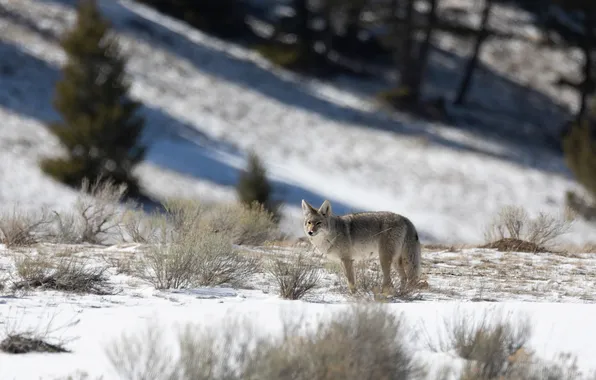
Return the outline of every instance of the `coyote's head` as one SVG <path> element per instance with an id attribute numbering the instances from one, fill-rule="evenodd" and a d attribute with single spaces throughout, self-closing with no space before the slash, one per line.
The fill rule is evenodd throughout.
<path id="1" fill-rule="evenodd" d="M 316 235 L 322 231 L 328 231 L 329 227 L 329 219 L 331 215 L 331 205 L 329 201 L 325 200 L 318 210 L 313 207 L 307 202 L 304 200 L 302 200 L 302 207 L 304 218 L 304 231 L 307 235 L 312 237 Z"/>

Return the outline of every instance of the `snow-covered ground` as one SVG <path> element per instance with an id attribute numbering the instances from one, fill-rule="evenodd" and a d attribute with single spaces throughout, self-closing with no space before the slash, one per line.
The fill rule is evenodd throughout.
<path id="1" fill-rule="evenodd" d="M 255 149 L 265 161 L 279 196 L 287 202 L 285 228 L 300 235 L 299 202 L 304 198 L 315 204 L 329 198 L 338 214 L 352 210 L 390 210 L 409 216 L 418 227 L 424 242 L 479 242 L 482 238 L 483 226 L 491 216 L 505 204 L 521 204 L 533 214 L 539 211 L 562 212 L 565 190 L 577 187 L 561 158 L 545 150 L 498 143 L 484 136 L 445 125 L 416 121 L 400 114 L 389 115 L 377 109 L 371 98 L 358 91 L 346 90 L 345 86 L 305 79 L 273 67 L 255 53 L 211 37 L 133 2 L 108 0 L 99 2 L 103 12 L 115 26 L 125 53 L 130 57 L 129 66 L 133 95 L 144 103 L 143 111 L 148 123 L 147 138 L 151 145 L 147 159 L 138 169 L 142 184 L 155 196 L 198 196 L 208 201 L 229 200 L 235 196 L 233 187 L 248 149 Z M 43 123 L 58 118 L 51 104 L 54 83 L 60 76 L 59 67 L 65 57 L 56 39 L 74 20 L 73 0 L 0 0 L 3 9 L 0 26 L 0 53 L 2 57 L 0 81 L 0 116 L 4 124 L 0 130 L 2 183 L 0 197 L 3 206 L 16 202 L 34 207 L 44 203 L 65 208 L 74 198 L 72 191 L 43 175 L 36 163 L 40 156 L 59 153 L 58 141 L 44 128 Z M 595 231 L 581 221 L 567 237 L 570 241 L 582 242 L 594 240 Z"/>
<path id="2" fill-rule="evenodd" d="M 226 331 L 218 327 L 234 318 L 254 323 L 257 334 L 280 334 L 283 323 L 290 321 L 310 324 L 347 308 L 354 300 L 342 290 L 344 280 L 332 271 L 325 272 L 318 288 L 302 300 L 289 301 L 278 298 L 274 280 L 263 273 L 250 280 L 251 289 L 220 287 L 157 291 L 149 284 L 120 269 L 125 268 L 122 263 L 142 253 L 143 247 L 137 244 L 123 244 L 106 247 L 94 246 L 60 246 L 44 244 L 34 248 L 10 251 L 0 245 L 0 267 L 4 273 L 14 273 L 14 257 L 24 252 L 31 255 L 38 251 L 53 255 L 75 255 L 87 259 L 87 265 L 110 266 L 109 274 L 115 295 L 72 294 L 53 291 L 30 290 L 0 297 L 0 335 L 30 330 L 35 331 L 50 341 L 63 342 L 70 353 L 52 354 L 33 353 L 21 355 L 0 354 L 0 379 L 63 379 L 77 372 L 85 372 L 93 379 L 103 376 L 104 380 L 119 379 L 106 355 L 106 348 L 123 335 L 142 335 L 146 328 L 152 326 L 162 329 L 166 340 L 173 339 L 178 327 L 187 323 L 217 331 Z M 438 368 L 438 363 L 459 365 L 460 359 L 447 352 L 433 352 L 430 347 L 441 347 L 447 325 L 463 318 L 480 321 L 489 314 L 489 321 L 510 320 L 515 323 L 531 322 L 532 334 L 526 349 L 533 350 L 541 358 L 554 361 L 560 353 L 569 353 L 576 357 L 579 368 L 586 374 L 595 369 L 594 363 L 596 331 L 593 322 L 594 304 L 582 303 L 593 298 L 595 258 L 585 255 L 569 258 L 547 254 L 500 253 L 489 250 L 466 249 L 461 251 L 424 251 L 423 274 L 429 285 L 428 289 L 423 289 L 409 302 L 391 302 L 381 305 L 396 313 L 403 313 L 408 334 L 404 339 L 419 359 Z M 248 248 L 251 254 L 261 254 L 265 258 L 271 255 L 289 255 L 297 248 L 286 247 Z"/>

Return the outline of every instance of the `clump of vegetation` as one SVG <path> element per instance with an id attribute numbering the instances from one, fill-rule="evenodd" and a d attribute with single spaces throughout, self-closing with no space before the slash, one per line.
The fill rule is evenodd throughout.
<path id="1" fill-rule="evenodd" d="M 275 280 L 278 286 L 278 290 L 279 294 L 282 298 L 294 300 L 300 299 L 313 290 L 319 284 L 321 277 L 320 267 L 311 259 L 307 257 L 301 252 L 288 258 L 277 258 L 273 259 L 269 266 L 268 271 Z"/>
<path id="2" fill-rule="evenodd" d="M 48 226 L 52 224 L 53 218 L 52 214 L 45 208 L 38 212 L 28 211 L 16 206 L 10 211 L 4 211 L 0 216 L 0 241 L 8 247 L 23 246 L 31 245 L 37 243 L 42 236 L 48 232 Z"/>
<path id="3" fill-rule="evenodd" d="M 59 344 L 53 344 L 46 341 L 43 338 L 30 333 L 19 333 L 15 334 L 11 334 L 4 338 L 0 343 L 0 351 L 11 354 L 22 354 L 34 352 L 41 353 L 68 353 L 69 351 Z"/>
<path id="4" fill-rule="evenodd" d="M 500 313 L 491 312 L 491 318 L 487 312 L 477 319 L 472 315 L 457 315 L 454 319 L 445 321 L 445 334 L 439 334 L 442 338 L 437 342 L 434 337 L 429 339 L 429 348 L 434 351 L 453 352 L 466 361 L 461 370 L 456 371 L 448 365 L 443 370 L 444 379 L 457 373 L 456 378 L 463 380 L 536 380 L 549 379 L 556 380 L 571 379 L 578 380 L 582 377 L 575 363 L 569 355 L 561 355 L 557 361 L 549 362 L 537 357 L 528 346 L 532 333 L 532 328 L 528 319 L 521 317 L 505 319 Z"/>
<path id="5" fill-rule="evenodd" d="M 535 252 L 547 250 L 546 246 L 568 231 L 571 226 L 570 222 L 564 217 L 558 217 L 542 212 L 532 219 L 524 208 L 516 206 L 505 206 L 499 212 L 485 230 L 485 239 L 488 243 L 483 247 L 490 248 L 495 248 L 506 251 L 516 251 Z"/>
<path id="6" fill-rule="evenodd" d="M 215 232 L 223 232 L 230 235 L 234 244 L 243 245 L 261 245 L 269 241 L 280 237 L 280 233 L 275 216 L 271 213 L 262 205 L 255 202 L 250 205 L 246 205 L 235 203 L 226 203 L 213 206 L 208 212 L 206 219 L 209 221 L 208 226 Z"/>
<path id="7" fill-rule="evenodd" d="M 150 327 L 144 335 L 126 335 L 108 347 L 108 358 L 123 379 L 137 379 L 149 374 L 152 379 L 238 380 L 277 379 L 281 380 L 334 379 L 358 380 L 365 379 L 382 379 L 399 380 L 414 379 L 422 372 L 415 362 L 405 343 L 406 333 L 401 318 L 384 309 L 371 306 L 356 306 L 336 314 L 328 321 L 321 322 L 305 334 L 298 324 L 285 320 L 283 336 L 279 339 L 256 335 L 249 324 L 224 322 L 223 329 L 208 329 L 190 325 L 183 329 L 179 335 L 178 344 L 180 355 L 178 360 L 173 360 L 170 349 L 165 345 L 161 329 Z"/>
<path id="8" fill-rule="evenodd" d="M 242 285 L 248 278 L 259 270 L 260 262 L 257 258 L 243 255 L 233 246 L 230 230 L 219 230 L 213 227 L 204 206 L 199 202 L 187 200 L 172 200 L 165 203 L 166 211 L 161 220 L 154 223 L 151 234 L 145 237 L 149 244 L 147 248 L 134 265 L 133 271 L 140 277 L 150 282 L 157 288 L 184 288 L 194 286 L 211 286 L 227 283 Z"/>
<path id="9" fill-rule="evenodd" d="M 66 157 L 45 159 L 41 165 L 43 170 L 54 178 L 73 187 L 79 187 L 85 178 L 110 180 L 119 185 L 125 183 L 129 195 L 134 197 L 140 194 L 138 182 L 132 173 L 133 169 L 144 157 L 145 147 L 140 140 L 145 121 L 137 112 L 141 105 L 128 97 L 129 85 L 125 77 L 126 60 L 121 54 L 116 37 L 111 34 L 109 22 L 102 17 L 94 0 L 82 0 L 77 9 L 77 20 L 75 26 L 60 43 L 69 58 L 63 69 L 63 79 L 57 83 L 54 105 L 63 120 L 50 125 L 51 131 L 55 134 L 66 149 Z"/>
<path id="10" fill-rule="evenodd" d="M 52 258 L 47 255 L 42 254 L 38 254 L 33 256 L 25 255 L 17 255 L 14 259 L 14 263 L 16 270 L 17 281 L 13 282 L 12 290 L 29 289 L 34 289 L 55 290 L 68 292 L 105 295 L 113 294 L 113 290 L 109 283 L 106 267 L 96 267 L 89 265 L 87 261 L 74 255 Z"/>
<path id="11" fill-rule="evenodd" d="M 11 212 L 5 212 L 0 215 L 0 241 L 8 247 L 27 246 L 43 241 L 58 243 L 82 243 L 103 244 L 118 231 L 120 223 L 120 202 L 124 199 L 125 185 L 118 186 L 110 180 L 103 180 L 99 179 L 92 183 L 85 178 L 82 182 L 79 195 L 74 205 L 74 211 L 51 211 L 46 206 L 38 212 L 28 211 L 15 206 Z"/>
<path id="12" fill-rule="evenodd" d="M 83 243 L 102 244 L 119 231 L 121 219 L 120 203 L 123 199 L 126 191 L 126 185 L 122 184 L 118 185 L 111 180 L 103 180 L 99 178 L 93 183 L 83 178 L 79 196 L 74 206 L 74 212 L 54 212 L 55 218 L 55 230 L 53 236 L 54 241 L 62 243 Z"/>
<path id="13" fill-rule="evenodd" d="M 272 200 L 272 187 L 267 178 L 266 170 L 259 157 L 256 153 L 252 152 L 249 155 L 247 168 L 241 174 L 236 187 L 237 194 L 240 202 L 248 207 L 255 207 L 255 203 L 261 206 L 270 213 L 271 213 L 275 221 L 279 220 L 279 203 Z"/>

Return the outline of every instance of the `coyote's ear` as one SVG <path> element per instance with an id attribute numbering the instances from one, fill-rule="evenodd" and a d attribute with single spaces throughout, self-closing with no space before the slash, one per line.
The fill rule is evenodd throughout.
<path id="1" fill-rule="evenodd" d="M 327 200 L 325 200 L 318 210 L 319 213 L 325 217 L 326 217 L 330 216 L 332 211 L 330 202 Z"/>
<path id="2" fill-rule="evenodd" d="M 316 213 L 316 209 L 315 209 L 307 202 L 303 199 L 302 200 L 302 207 L 303 213 L 305 216 L 313 213 Z"/>

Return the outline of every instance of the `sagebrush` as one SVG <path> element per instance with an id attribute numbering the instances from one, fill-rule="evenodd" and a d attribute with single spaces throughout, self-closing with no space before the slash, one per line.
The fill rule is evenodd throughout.
<path id="1" fill-rule="evenodd" d="M 510 205 L 502 208 L 495 216 L 489 225 L 485 228 L 485 239 L 488 244 L 502 239 L 511 239 L 527 241 L 541 247 L 551 243 L 560 236 L 568 232 L 571 226 L 570 221 L 562 215 L 554 215 L 544 212 L 540 212 L 536 217 L 531 217 L 523 207 Z"/>
<path id="2" fill-rule="evenodd" d="M 307 256 L 302 252 L 281 258 L 273 258 L 269 264 L 268 271 L 275 281 L 278 287 L 278 293 L 282 298 L 294 300 L 300 299 L 313 290 L 319 284 L 321 277 L 321 268 L 313 259 Z"/>
<path id="3" fill-rule="evenodd" d="M 297 321 L 283 320 L 284 329 L 280 338 L 257 333 L 257 327 L 238 319 L 222 323 L 225 328 L 213 329 L 190 325 L 183 328 L 178 336 L 177 343 L 180 356 L 176 361 L 164 341 L 163 330 L 151 325 L 144 334 L 126 334 L 108 347 L 108 358 L 123 379 L 140 379 L 150 375 L 152 379 L 205 380 L 256 380 L 260 379 L 299 380 L 330 380 L 393 379 L 398 380 L 415 379 L 423 373 L 406 347 L 408 335 L 400 317 L 382 308 L 369 306 L 355 306 L 335 314 L 328 320 L 322 321 L 305 332 Z"/>
<path id="4" fill-rule="evenodd" d="M 157 288 L 183 288 L 195 286 L 230 284 L 241 285 L 260 269 L 260 260 L 255 257 L 243 255 L 233 245 L 233 236 L 230 230 L 214 228 L 208 216 L 206 209 L 200 202 L 187 200 L 172 200 L 165 203 L 166 213 L 159 219 L 154 220 L 152 227 L 144 237 L 149 243 L 134 265 L 134 272 L 140 277 L 150 282 Z"/>

